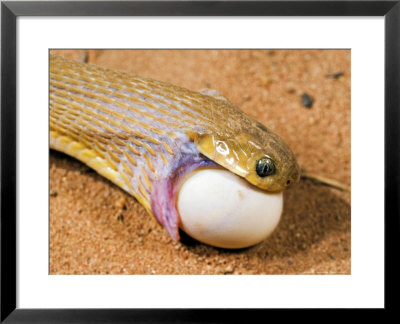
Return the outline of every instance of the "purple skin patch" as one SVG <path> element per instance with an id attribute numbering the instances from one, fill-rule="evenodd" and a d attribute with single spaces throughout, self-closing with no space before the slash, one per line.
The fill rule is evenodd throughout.
<path id="1" fill-rule="evenodd" d="M 179 158 L 174 161 L 168 177 L 161 179 L 159 182 L 155 183 L 154 189 L 151 195 L 151 205 L 152 211 L 158 221 L 168 232 L 173 240 L 178 241 L 179 239 L 179 214 L 177 208 L 177 196 L 183 180 L 184 180 L 189 173 L 197 169 L 208 168 L 215 168 L 220 166 L 206 157 L 202 155 L 191 147 L 190 150 L 183 150 Z"/>

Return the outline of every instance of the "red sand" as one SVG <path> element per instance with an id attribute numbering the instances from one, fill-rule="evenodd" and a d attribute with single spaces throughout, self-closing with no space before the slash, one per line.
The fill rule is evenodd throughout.
<path id="1" fill-rule="evenodd" d="M 253 247 L 236 251 L 214 248 L 195 241 L 183 233 L 181 242 L 173 242 L 165 231 L 144 209 L 135 199 L 76 160 L 55 151 L 50 151 L 50 274 L 350 274 L 351 268 L 350 194 L 305 180 L 285 193 L 282 219 L 276 231 L 264 242 Z M 91 51 L 56 51 L 60 54 L 82 60 L 87 52 L 88 62 L 168 82 L 194 90 L 206 87 L 216 89 L 248 114 L 256 118 L 283 137 L 295 153 L 303 169 L 341 182 L 350 186 L 350 50 L 153 50 Z M 302 96 L 305 92 L 315 100 L 311 108 L 302 106 Z"/>

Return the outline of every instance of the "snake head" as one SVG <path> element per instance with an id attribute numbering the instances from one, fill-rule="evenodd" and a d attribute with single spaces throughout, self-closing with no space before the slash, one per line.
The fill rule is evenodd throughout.
<path id="1" fill-rule="evenodd" d="M 300 176 L 300 171 L 294 155 L 287 144 L 277 135 L 258 122 L 254 121 L 251 126 L 236 133 L 208 134 L 204 134 L 198 137 L 195 141 L 196 146 L 200 152 L 210 159 L 234 173 L 244 178 L 250 183 L 261 189 L 270 192 L 277 192 L 282 191 L 297 182 Z"/>

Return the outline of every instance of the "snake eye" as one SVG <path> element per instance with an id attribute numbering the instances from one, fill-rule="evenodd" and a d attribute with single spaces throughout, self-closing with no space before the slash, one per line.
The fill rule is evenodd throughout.
<path id="1" fill-rule="evenodd" d="M 275 166 L 272 160 L 268 158 L 263 158 L 259 160 L 258 159 L 256 166 L 256 170 L 257 174 L 261 177 L 265 177 L 270 175 L 274 173 L 275 171 Z"/>

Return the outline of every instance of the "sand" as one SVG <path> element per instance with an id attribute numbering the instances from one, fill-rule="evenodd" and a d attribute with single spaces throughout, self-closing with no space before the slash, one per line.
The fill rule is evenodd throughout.
<path id="1" fill-rule="evenodd" d="M 273 234 L 265 241 L 253 247 L 237 250 L 226 250 L 204 245 L 181 233 L 181 241 L 175 243 L 167 233 L 134 198 L 78 161 L 63 154 L 50 150 L 50 274 L 351 274 L 351 211 L 350 193 L 331 188 L 305 179 L 284 193 L 284 208 L 281 221 Z M 103 66 L 165 81 L 194 90 L 206 87 L 216 89 L 249 115 L 256 118 L 284 138 L 296 155 L 299 163 L 304 170 L 339 181 L 350 187 L 351 164 L 350 149 L 351 75 L 349 50 L 181 50 L 67 51 L 63 50 L 56 53 Z"/>

